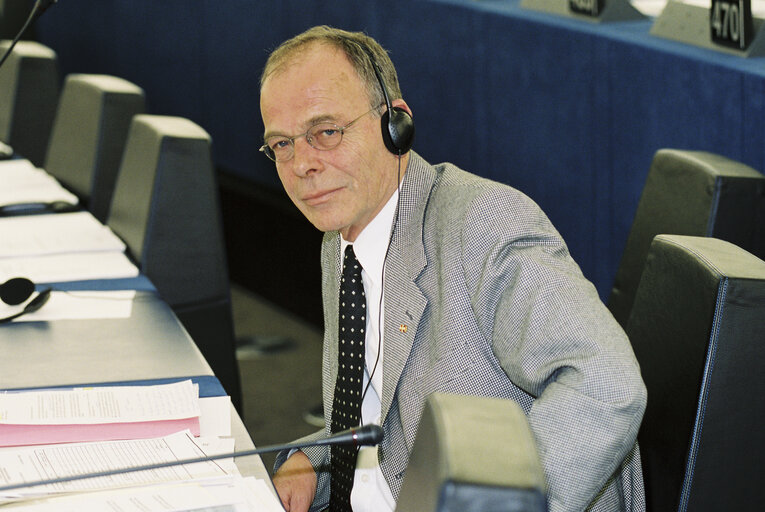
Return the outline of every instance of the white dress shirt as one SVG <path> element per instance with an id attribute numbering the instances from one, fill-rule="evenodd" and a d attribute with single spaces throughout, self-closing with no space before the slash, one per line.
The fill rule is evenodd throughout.
<path id="1" fill-rule="evenodd" d="M 367 299 L 367 313 L 366 323 L 364 387 L 367 393 L 363 396 L 361 420 L 362 424 L 381 424 L 381 400 L 383 371 L 383 341 L 380 328 L 384 321 L 383 274 L 385 258 L 388 247 L 398 199 L 398 191 L 396 191 L 380 212 L 361 232 L 353 244 L 355 254 L 362 267 L 362 279 Z M 395 500 L 378 464 L 377 447 L 362 447 L 359 452 L 351 497 L 351 502 L 354 512 L 394 512 Z M 341 237 L 341 255 L 349 243 Z M 371 384 L 367 390 L 370 374 L 372 375 Z"/>

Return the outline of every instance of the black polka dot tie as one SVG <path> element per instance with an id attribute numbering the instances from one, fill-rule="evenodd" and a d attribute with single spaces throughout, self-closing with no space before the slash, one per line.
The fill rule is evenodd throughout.
<path id="1" fill-rule="evenodd" d="M 366 300 L 361 275 L 362 268 L 356 258 L 351 244 L 345 251 L 339 301 L 338 373 L 334 394 L 331 427 L 332 434 L 358 426 L 360 421 L 362 383 L 364 363 L 364 347 L 366 320 Z M 353 484 L 357 453 L 357 448 L 353 446 L 332 446 L 331 451 L 331 491 L 330 512 L 351 511 L 350 495 Z"/>

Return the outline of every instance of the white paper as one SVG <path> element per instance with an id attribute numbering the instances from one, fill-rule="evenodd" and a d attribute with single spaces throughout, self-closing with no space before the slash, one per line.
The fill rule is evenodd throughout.
<path id="1" fill-rule="evenodd" d="M 135 290 L 119 290 L 115 291 L 52 291 L 49 300 L 38 311 L 23 315 L 13 320 L 13 322 L 24 322 L 81 319 L 112 319 L 129 318 L 132 311 L 132 305 L 136 292 Z M 23 310 L 24 305 L 10 306 L 0 302 L 0 318 L 12 315 Z M 34 293 L 30 300 L 34 300 L 38 293 Z"/>
<path id="2" fill-rule="evenodd" d="M 43 480 L 77 475 L 201 457 L 218 453 L 225 453 L 233 448 L 233 440 L 200 438 L 197 443 L 189 431 L 154 439 L 64 444 L 0 449 L 0 486 L 25 483 L 30 484 Z M 192 479 L 212 479 L 239 473 L 231 458 L 143 471 L 126 472 L 113 475 L 17 489 L 0 493 L 0 502 L 26 497 L 57 493 L 116 488 L 151 483 L 182 481 Z"/>
<path id="3" fill-rule="evenodd" d="M 17 159 L 12 159 L 0 161 L 0 172 L 4 173 L 7 172 L 11 173 L 15 171 L 24 173 L 23 172 L 30 168 L 35 169 L 35 166 L 28 159 L 22 158 L 15 158 Z M 8 183 L 14 183 L 9 178 Z M 5 183 L 5 181 L 0 181 L 0 183 Z M 2 43 L 0 43 L 0 48 L 2 47 Z"/>
<path id="4" fill-rule="evenodd" d="M 643 14 L 647 16 L 653 17 L 657 17 L 665 7 L 667 0 L 632 0 L 631 3 L 633 7 Z"/>
<path id="5" fill-rule="evenodd" d="M 64 496 L 48 499 L 42 502 L 14 506 L 12 510 L 19 510 L 25 512 L 91 512 L 113 511 L 126 512 L 179 512 L 197 510 L 214 510 L 218 512 L 284 512 L 275 495 L 268 491 L 264 481 L 250 477 L 232 476 L 215 482 L 190 482 L 134 487 L 116 490 Z"/>
<path id="6" fill-rule="evenodd" d="M 200 417 L 200 436 L 221 436 L 226 437 L 231 435 L 231 401 L 229 396 L 221 396 L 217 397 L 205 397 L 199 399 Z"/>
<path id="7" fill-rule="evenodd" d="M 77 253 L 97 251 L 124 251 L 126 245 L 107 227 L 102 224 L 87 211 L 82 212 L 36 215 L 0 218 L 0 257 L 12 257 L 35 256 L 50 254 Z"/>
<path id="8" fill-rule="evenodd" d="M 49 203 L 55 201 L 62 201 L 74 205 L 78 204 L 78 198 L 66 189 L 53 177 L 42 169 L 34 167 L 28 160 L 5 160 L 0 170 L 0 206 L 14 205 L 28 203 Z"/>
<path id="9" fill-rule="evenodd" d="M 212 493 L 204 486 L 194 483 L 182 483 L 135 487 L 116 490 L 64 496 L 49 499 L 42 502 L 14 506 L 13 510 L 28 512 L 96 512 L 109 511 L 132 512 L 176 512 L 210 507 L 233 506 L 241 498 L 232 492 L 230 496 L 224 497 Z M 236 510 L 232 508 L 222 510 Z"/>
<path id="10" fill-rule="evenodd" d="M 253 477 L 248 477 L 253 481 L 247 488 L 251 493 L 249 498 L 251 506 L 250 510 L 266 512 L 284 512 L 284 509 L 278 497 L 271 490 L 264 480 L 260 479 L 256 479 Z"/>
<path id="11" fill-rule="evenodd" d="M 12 258 L 0 258 L 0 281 L 4 282 L 12 277 L 23 276 L 37 283 L 67 282 L 88 280 L 130 278 L 138 276 L 139 270 L 123 252 L 96 252 L 61 254 Z"/>
<path id="12" fill-rule="evenodd" d="M 45 425 L 96 424 L 138 422 L 193 418 L 200 415 L 198 396 L 198 386 L 193 384 L 191 379 L 174 383 L 145 386 L 113 386 L 0 393 L 0 424 Z"/>

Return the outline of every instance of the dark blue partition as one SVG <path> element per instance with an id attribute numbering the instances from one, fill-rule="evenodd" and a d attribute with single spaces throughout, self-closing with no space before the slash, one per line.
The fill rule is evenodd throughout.
<path id="1" fill-rule="evenodd" d="M 475 173 L 511 184 L 527 193 L 541 205 L 564 236 L 586 275 L 595 283 L 603 298 L 607 298 L 652 156 L 662 146 L 717 152 L 761 170 L 765 169 L 765 58 L 744 59 L 650 36 L 651 20 L 596 24 L 520 9 L 518 0 L 337 0 L 330 2 L 239 0 L 69 0 L 56 4 L 38 23 L 39 38 L 58 52 L 63 72 L 101 72 L 119 75 L 145 88 L 151 112 L 184 116 L 203 126 L 212 135 L 217 166 L 237 176 L 267 187 L 279 187 L 272 164 L 256 152 L 262 131 L 258 105 L 259 75 L 269 50 L 282 40 L 315 24 L 329 24 L 352 30 L 365 30 L 387 47 L 398 68 L 405 98 L 414 111 L 417 127 L 414 149 L 433 162 L 451 161 Z"/>

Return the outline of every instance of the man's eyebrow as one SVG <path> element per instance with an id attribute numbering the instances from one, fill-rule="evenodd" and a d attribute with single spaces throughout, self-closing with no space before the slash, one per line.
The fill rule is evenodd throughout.
<path id="1" fill-rule="evenodd" d="M 275 131 L 265 131 L 263 138 L 265 140 L 273 136 L 281 136 L 289 138 L 293 137 L 297 135 L 301 135 L 310 128 L 315 125 L 320 123 L 327 122 L 331 122 L 337 125 L 337 116 L 330 114 L 321 114 L 308 119 L 304 124 L 304 130 L 298 134 L 291 135 L 287 135 L 281 132 Z"/>
<path id="2" fill-rule="evenodd" d="M 283 136 L 285 135 L 280 132 L 270 131 L 266 131 L 263 136 L 263 139 L 264 141 L 271 137 L 276 136 Z"/>
<path id="3" fill-rule="evenodd" d="M 336 116 L 328 114 L 322 114 L 314 117 L 308 120 L 307 124 L 306 129 L 314 125 L 324 122 L 331 122 L 335 123 L 337 118 Z"/>

